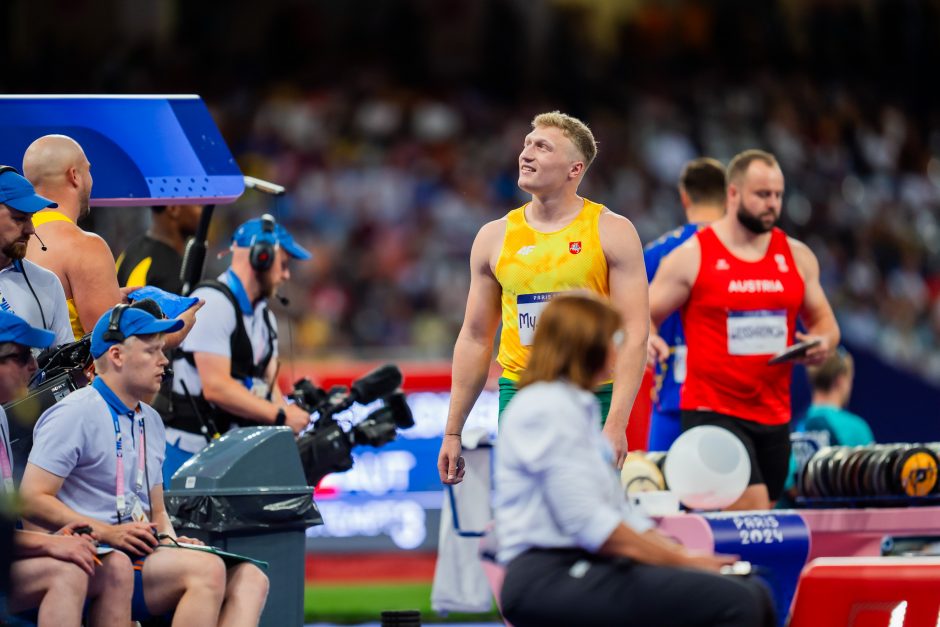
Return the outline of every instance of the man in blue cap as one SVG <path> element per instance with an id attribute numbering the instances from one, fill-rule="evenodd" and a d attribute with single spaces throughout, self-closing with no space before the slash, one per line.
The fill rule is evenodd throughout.
<path id="1" fill-rule="evenodd" d="M 180 330 L 182 320 L 158 318 L 150 313 L 145 300 L 129 306 L 120 305 L 104 313 L 94 327 L 90 344 L 97 375 L 92 385 L 71 394 L 41 415 L 34 431 L 34 444 L 21 485 L 25 518 L 30 524 L 48 530 L 80 517 L 87 519 L 99 541 L 136 558 L 132 612 L 134 621 L 172 613 L 176 625 L 257 625 L 267 592 L 267 579 L 255 565 L 241 564 L 227 571 L 221 558 L 201 551 L 157 550 L 161 541 L 175 544 L 176 536 L 164 505 L 162 471 L 165 441 L 161 416 L 143 400 L 154 397 L 161 384 L 166 363 L 164 334 Z M 178 538 L 186 543 L 201 544 L 198 540 Z"/>
<path id="2" fill-rule="evenodd" d="M 35 193 L 32 184 L 12 167 L 0 165 L 0 311 L 15 313 L 33 326 L 53 331 L 56 345 L 68 343 L 73 340 L 65 294 L 62 285 L 54 273 L 25 259 L 29 238 L 35 236 L 32 215 L 43 209 L 58 206 L 54 202 Z"/>
<path id="3" fill-rule="evenodd" d="M 173 366 L 175 375 L 171 394 L 159 396 L 156 404 L 167 425 L 167 460 L 163 468 L 167 479 L 189 457 L 203 448 L 216 434 L 224 432 L 234 425 L 288 425 L 296 434 L 309 424 L 309 414 L 295 405 L 288 405 L 277 388 L 275 378 L 278 360 L 277 323 L 267 304 L 282 283 L 290 278 L 289 262 L 291 258 L 305 260 L 312 258 L 272 216 L 266 215 L 243 223 L 232 237 L 230 268 L 215 280 L 202 282 L 191 294 L 206 302 L 197 315 L 195 325 L 182 344 Z"/>
<path id="4" fill-rule="evenodd" d="M 15 531 L 11 543 L 13 561 L 10 568 L 11 588 L 4 607 L 0 596 L 0 623 L 6 612 L 21 612 L 36 608 L 38 625 L 79 626 L 86 599 L 90 601 L 88 617 L 92 625 L 127 625 L 130 619 L 130 598 L 133 586 L 133 573 L 130 561 L 124 554 L 104 555 L 97 566 L 93 536 L 88 534 L 76 535 L 75 531 L 89 524 L 77 515 L 68 519 L 55 535 L 30 531 Z M 54 333 L 34 327 L 16 315 L 0 311 L 0 403 L 6 403 L 21 397 L 37 367 L 31 348 L 47 348 L 54 340 Z M 8 422 L 4 411 L 0 407 L 0 501 L 10 504 L 13 493 L 12 453 L 10 447 Z"/>

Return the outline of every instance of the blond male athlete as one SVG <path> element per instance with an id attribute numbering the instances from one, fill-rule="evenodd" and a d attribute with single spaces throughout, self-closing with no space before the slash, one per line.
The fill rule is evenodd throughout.
<path id="1" fill-rule="evenodd" d="M 515 382 L 525 367 L 539 312 L 554 294 L 575 289 L 587 289 L 607 296 L 624 317 L 624 337 L 611 382 L 597 390 L 606 422 L 603 430 L 614 451 L 614 460 L 619 468 L 627 452 L 626 425 L 644 371 L 649 327 L 647 284 L 641 244 L 632 222 L 602 206 L 579 196 L 577 190 L 597 151 L 593 134 L 582 121 L 556 111 L 535 116 L 519 157 L 518 187 L 533 196 L 531 202 L 480 228 L 470 252 L 471 280 L 464 322 L 454 348 L 450 405 L 438 465 L 443 483 L 458 484 L 463 476 L 460 439 L 463 426 L 486 381 L 497 327 L 503 322 L 497 361 L 503 369 L 500 381 L 500 409 L 504 408 L 515 391 Z"/>

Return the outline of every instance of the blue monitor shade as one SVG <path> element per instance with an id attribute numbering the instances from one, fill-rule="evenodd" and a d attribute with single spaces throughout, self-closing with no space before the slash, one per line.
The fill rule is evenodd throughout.
<path id="1" fill-rule="evenodd" d="M 243 176 L 202 99 L 195 95 L 100 96 L 96 95 L 0 95 L 0 163 L 20 168 L 25 150 L 36 138 L 49 134 L 63 134 L 73 138 L 82 146 L 91 164 L 94 183 L 90 205 L 95 206 L 129 206 L 183 204 L 221 204 L 234 202 L 244 191 Z"/>

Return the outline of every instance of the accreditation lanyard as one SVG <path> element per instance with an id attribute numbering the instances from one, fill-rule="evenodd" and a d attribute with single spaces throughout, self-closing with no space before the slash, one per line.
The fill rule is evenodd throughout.
<path id="1" fill-rule="evenodd" d="M 0 425 L 0 475 L 2 475 L 2 480 L 5 492 L 12 493 L 14 488 L 12 466 L 7 447 L 8 435 L 4 429 Z"/>
<path id="2" fill-rule="evenodd" d="M 117 511 L 119 520 L 126 513 L 126 505 L 124 477 L 123 448 L 123 441 L 118 414 L 109 403 L 108 407 L 112 417 L 115 434 L 116 462 L 116 485 L 115 490 Z M 135 491 L 139 493 L 144 484 L 146 456 L 143 414 L 138 412 L 128 412 L 128 416 L 133 421 L 136 413 L 137 430 L 139 439 L 139 443 L 137 447 L 137 456 L 138 460 L 135 479 Z"/>

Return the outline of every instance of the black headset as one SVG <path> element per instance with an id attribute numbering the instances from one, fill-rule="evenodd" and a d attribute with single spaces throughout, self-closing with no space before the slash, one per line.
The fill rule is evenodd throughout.
<path id="1" fill-rule="evenodd" d="M 253 238 L 249 255 L 249 260 L 251 268 L 257 272 L 261 272 L 269 270 L 273 265 L 276 251 L 277 239 L 275 234 L 276 228 L 276 223 L 274 217 L 269 214 L 264 214 L 261 218 L 261 225 L 262 231 Z"/>
<path id="2" fill-rule="evenodd" d="M 109 318 L 108 327 L 102 337 L 103 341 L 110 342 L 123 343 L 126 337 L 120 329 L 120 324 L 123 313 L 131 306 L 125 304 L 117 304 L 112 310 Z"/>
<path id="3" fill-rule="evenodd" d="M 13 172 L 17 174 L 20 174 L 18 170 L 15 168 L 11 166 L 4 165 L 0 165 L 0 174 L 2 174 L 6 172 Z"/>

